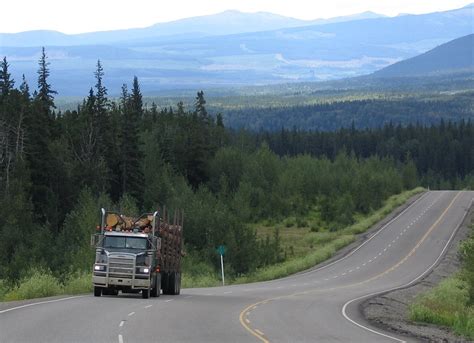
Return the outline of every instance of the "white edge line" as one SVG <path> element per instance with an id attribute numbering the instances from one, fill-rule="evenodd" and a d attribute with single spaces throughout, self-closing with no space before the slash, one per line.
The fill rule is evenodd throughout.
<path id="1" fill-rule="evenodd" d="M 119 327 L 123 327 L 123 326 L 125 322 L 125 321 L 122 320 L 119 325 Z"/>
<path id="2" fill-rule="evenodd" d="M 42 304 L 51 303 L 69 300 L 85 297 L 86 296 L 72 296 L 74 297 L 70 297 L 52 300 L 44 301 L 33 303 L 23 305 L 7 309 L 0 311 L 0 315 L 1 314 L 15 310 L 32 306 L 34 306 Z"/>
<path id="3" fill-rule="evenodd" d="M 118 336 L 118 339 L 119 343 L 123 343 L 123 337 L 120 333 Z"/>
<path id="4" fill-rule="evenodd" d="M 455 235 L 464 221 L 465 218 L 469 212 L 469 210 L 467 210 L 458 225 L 453 232 L 442 250 L 440 254 L 432 265 L 430 266 L 423 272 L 413 280 L 404 285 L 395 287 L 384 291 L 376 292 L 366 295 L 358 297 L 349 301 L 345 303 L 342 309 L 342 314 L 348 321 L 361 328 L 384 337 L 392 339 L 396 341 L 406 343 L 406 341 L 400 339 L 380 332 L 372 329 L 361 324 L 352 319 L 346 314 L 346 310 L 347 306 L 356 301 L 366 298 L 372 297 L 376 295 L 390 292 L 411 286 L 412 284 L 416 282 L 423 277 L 434 268 L 442 257 L 443 257 L 446 250 L 453 239 Z M 471 201 L 471 206 L 468 208 L 472 207 L 473 201 Z"/>

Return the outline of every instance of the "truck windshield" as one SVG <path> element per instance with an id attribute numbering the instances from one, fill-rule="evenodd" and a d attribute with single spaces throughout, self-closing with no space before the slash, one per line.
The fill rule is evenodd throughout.
<path id="1" fill-rule="evenodd" d="M 108 248 L 129 249 L 138 249 L 143 250 L 147 249 L 147 239 L 145 238 L 130 237 L 118 236 L 106 236 L 104 239 L 104 248 Z"/>

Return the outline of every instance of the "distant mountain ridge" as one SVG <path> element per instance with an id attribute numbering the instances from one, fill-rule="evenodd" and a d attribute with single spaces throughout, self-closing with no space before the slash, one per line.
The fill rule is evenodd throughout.
<path id="1" fill-rule="evenodd" d="M 373 74 L 374 77 L 409 77 L 427 75 L 433 75 L 465 71 L 469 71 L 474 72 L 474 33 L 466 36 L 458 38 L 436 47 L 420 55 L 399 62 L 391 65 L 378 71 Z"/>
<path id="2" fill-rule="evenodd" d="M 18 47 L 28 47 L 48 45 L 63 46 L 101 44 L 109 44 L 139 39 L 166 37 L 171 38 L 185 35 L 193 37 L 223 35 L 274 30 L 285 28 L 315 25 L 384 17 L 385 16 L 369 11 L 357 14 L 326 19 L 302 20 L 265 12 L 246 13 L 234 10 L 229 10 L 217 14 L 186 18 L 174 21 L 154 24 L 148 27 L 74 34 L 65 34 L 57 31 L 47 30 L 36 30 L 17 33 L 0 33 L 0 43 L 5 46 Z"/>

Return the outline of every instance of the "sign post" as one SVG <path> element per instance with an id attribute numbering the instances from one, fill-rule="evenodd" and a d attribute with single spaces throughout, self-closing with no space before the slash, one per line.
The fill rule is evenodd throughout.
<path id="1" fill-rule="evenodd" d="M 218 254 L 219 252 L 220 257 L 221 269 L 222 283 L 223 287 L 225 285 L 224 268 L 223 259 L 223 255 L 224 255 L 226 251 L 226 247 L 224 245 L 220 245 L 217 249 Z"/>

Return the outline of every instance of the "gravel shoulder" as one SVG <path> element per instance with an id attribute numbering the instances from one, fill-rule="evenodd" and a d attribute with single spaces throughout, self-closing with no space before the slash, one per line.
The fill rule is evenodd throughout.
<path id="1" fill-rule="evenodd" d="M 430 324 L 412 323 L 408 318 L 408 307 L 419 294 L 426 292 L 435 286 L 445 278 L 450 276 L 459 270 L 461 263 L 459 257 L 458 250 L 460 242 L 468 237 L 470 233 L 469 225 L 474 220 L 474 210 L 472 206 L 469 211 L 442 259 L 438 265 L 420 281 L 409 287 L 383 294 L 369 299 L 360 304 L 360 310 L 368 322 L 372 325 L 382 329 L 388 331 L 414 338 L 420 341 L 439 342 L 465 342 L 466 340 L 461 337 L 454 334 L 448 328 L 440 327 Z"/>

